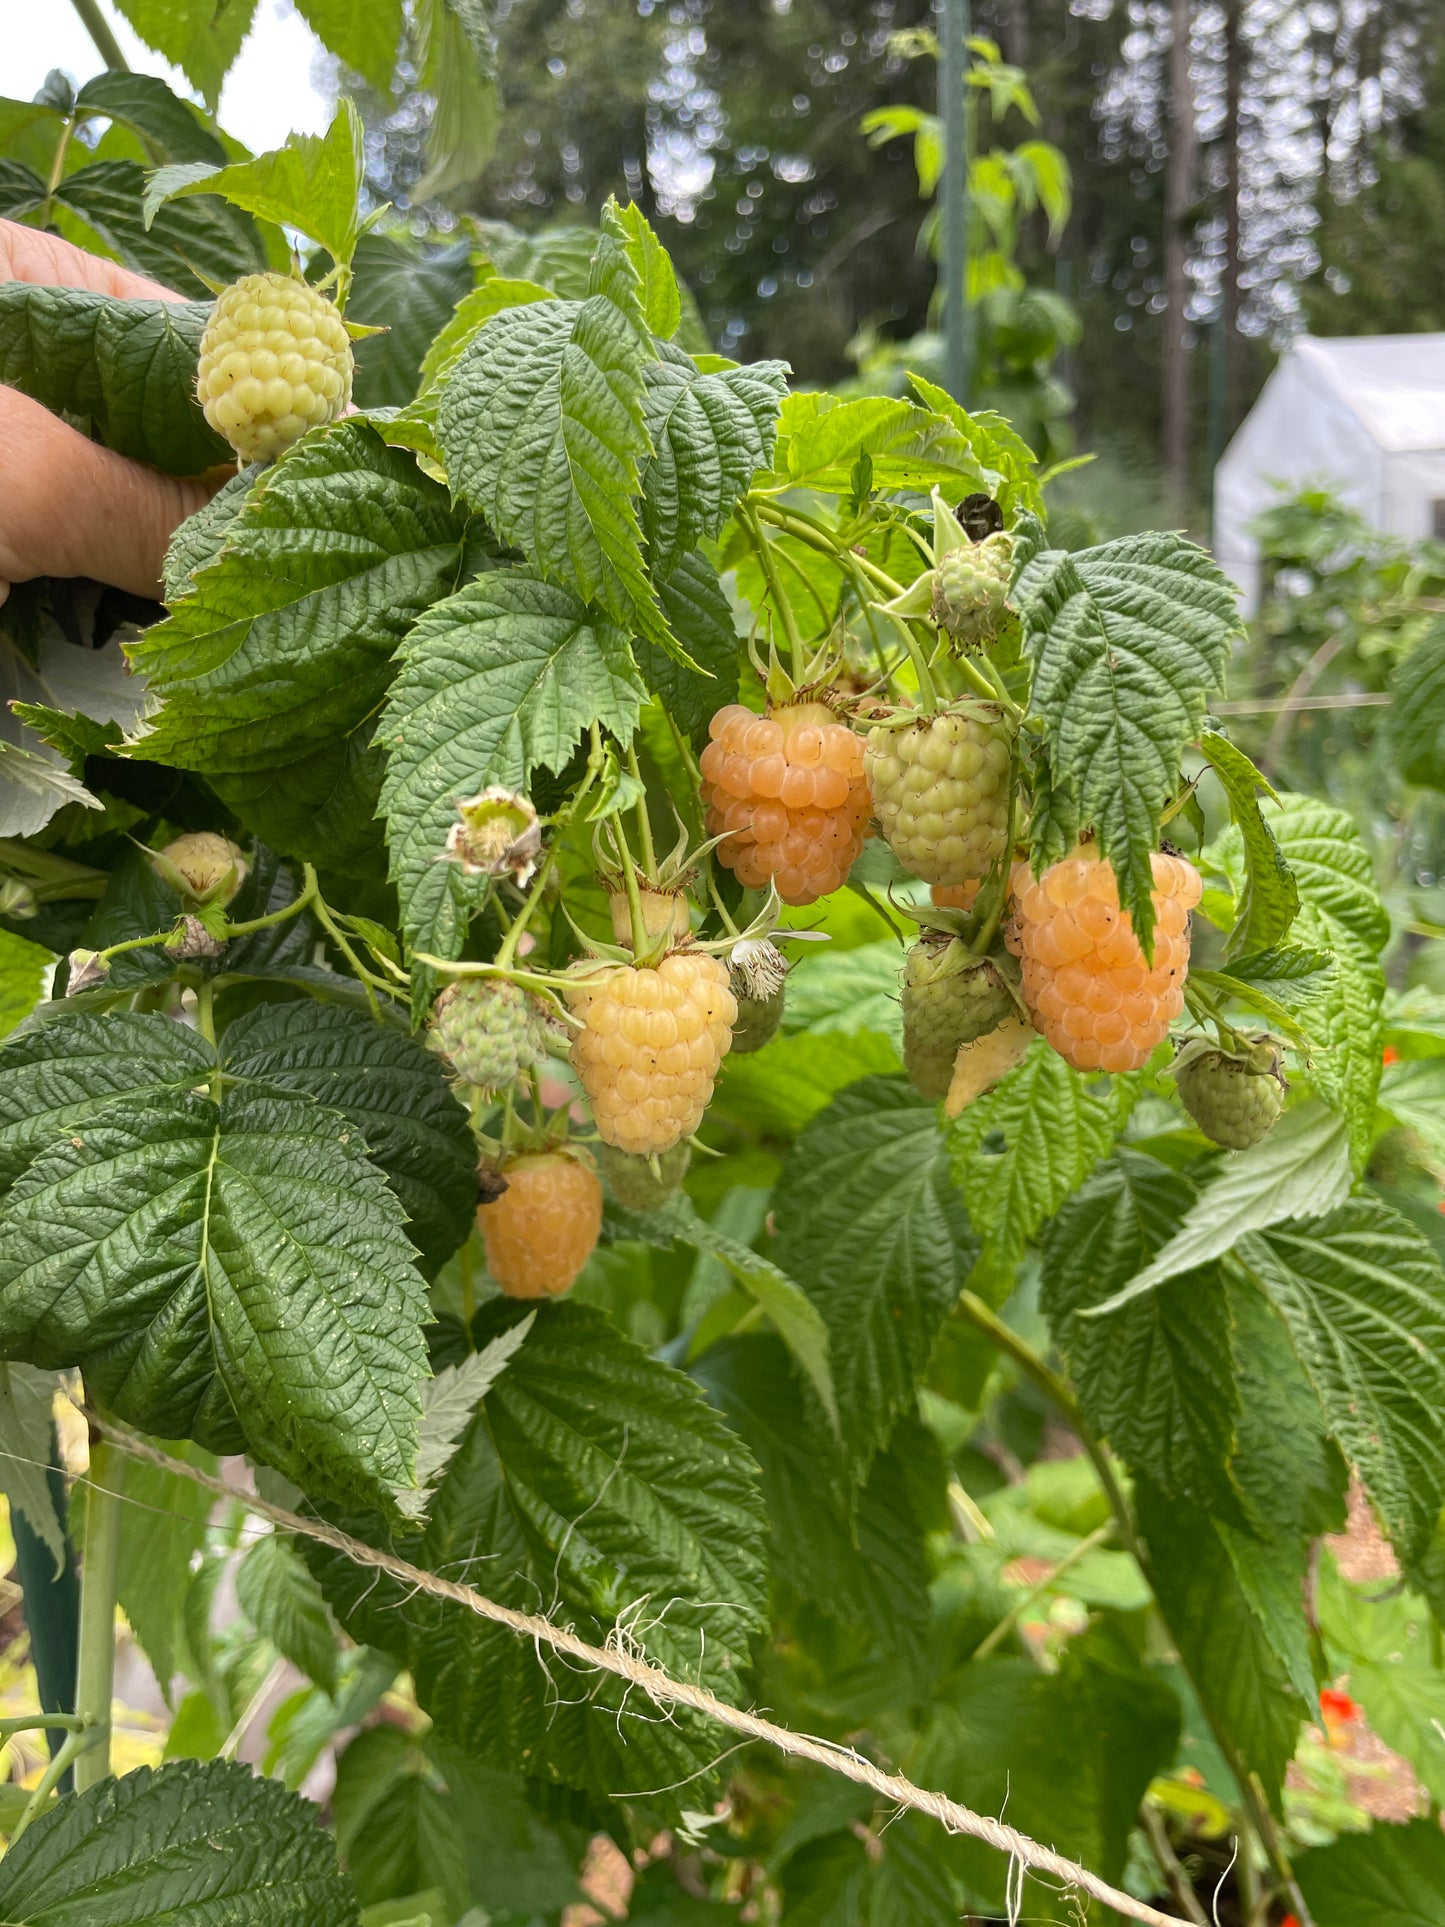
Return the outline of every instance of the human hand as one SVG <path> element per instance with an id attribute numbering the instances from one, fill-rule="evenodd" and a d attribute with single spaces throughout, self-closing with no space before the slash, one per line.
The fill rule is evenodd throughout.
<path id="1" fill-rule="evenodd" d="M 99 446 L 19 391 L 0 385 L 0 603 L 12 584 L 43 575 L 84 576 L 145 596 L 159 596 L 164 554 L 175 526 L 207 501 L 222 477 L 185 479 L 164 475 Z M 0 219 L 0 279 L 82 288 L 123 299 L 183 299 L 170 290 L 55 237 Z"/>

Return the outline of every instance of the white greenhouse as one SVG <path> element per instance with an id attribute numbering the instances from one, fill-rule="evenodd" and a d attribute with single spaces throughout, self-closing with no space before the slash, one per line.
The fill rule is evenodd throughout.
<path id="1" fill-rule="evenodd" d="M 1416 540 L 1433 535 L 1445 540 L 1445 333 L 1413 335 L 1299 339 L 1286 351 L 1220 461 L 1215 478 L 1214 552 L 1242 593 L 1244 613 L 1253 613 L 1259 592 L 1258 547 L 1248 532 L 1253 521 L 1286 491 L 1324 483 L 1382 532 Z"/>

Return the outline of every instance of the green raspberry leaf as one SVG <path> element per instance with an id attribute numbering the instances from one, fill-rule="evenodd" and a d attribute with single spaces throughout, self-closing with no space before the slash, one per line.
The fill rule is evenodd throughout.
<path id="1" fill-rule="evenodd" d="M 1403 1559 L 1418 1559 L 1429 1543 L 1445 1499 L 1445 1276 L 1426 1238 L 1379 1199 L 1359 1197 L 1315 1221 L 1281 1224 L 1243 1239 L 1237 1254 L 1282 1314 L 1337 1440 L 1365 1484 Z"/>
<path id="2" fill-rule="evenodd" d="M 622 630 L 594 617 L 570 590 L 519 569 L 487 574 L 429 610 L 406 641 L 402 668 L 379 730 L 389 761 L 382 796 L 394 879 L 401 894 L 405 927 L 414 946 L 456 956 L 464 926 L 454 902 L 448 865 L 439 861 L 458 800 L 492 783 L 524 789 L 536 768 L 561 771 L 587 727 L 594 721 L 628 742 L 646 696 Z"/>
<path id="3" fill-rule="evenodd" d="M 260 465 L 250 465 L 229 478 L 212 498 L 178 525 L 171 538 L 164 563 L 163 582 L 165 600 L 173 604 L 193 589 L 195 577 L 219 555 L 234 521 L 261 472 Z"/>
<path id="4" fill-rule="evenodd" d="M 937 1107 L 922 1100 L 901 1080 L 868 1076 L 844 1090 L 804 1129 L 782 1170 L 774 1197 L 778 1266 L 812 1297 L 828 1328 L 837 1402 L 855 1472 L 861 1476 L 910 1400 L 943 1320 L 966 1282 L 980 1247 L 961 1199 L 950 1181 L 946 1143 L 939 1129 Z"/>
<path id="5" fill-rule="evenodd" d="M 865 455 L 871 463 L 872 486 L 882 490 L 926 491 L 936 484 L 947 491 L 989 490 L 1001 484 L 1003 478 L 985 464 L 968 429 L 908 401 L 880 396 L 843 401 L 821 393 L 791 393 L 782 405 L 772 469 L 778 482 L 840 495 L 852 495 L 856 465 Z"/>
<path id="6" fill-rule="evenodd" d="M 64 1574 L 69 1553 L 65 1531 L 51 1487 L 52 1420 L 57 1386 L 56 1376 L 21 1364 L 0 1365 L 0 1485 L 14 1520 L 21 1518 L 50 1556 L 52 1574 L 58 1579 Z"/>
<path id="7" fill-rule="evenodd" d="M 1445 623 L 1434 622 L 1406 657 L 1396 666 L 1388 682 L 1391 704 L 1384 730 L 1401 774 L 1407 782 L 1445 790 Z"/>
<path id="8" fill-rule="evenodd" d="M 40 1152 L 85 1131 L 92 1118 L 104 1114 L 122 1100 L 142 1104 L 156 1094 L 189 1091 L 210 1074 L 215 1055 L 194 1030 L 158 1016 L 126 1012 L 98 1016 L 61 1007 L 56 1017 L 8 1039 L 0 1050 L 0 1198 Z"/>
<path id="9" fill-rule="evenodd" d="M 7 930 L 0 930 L 0 1039 L 9 1034 L 39 1003 L 44 991 L 52 955 L 42 946 Z"/>
<path id="10" fill-rule="evenodd" d="M 437 1055 L 409 1033 L 377 1022 L 364 1012 L 308 1003 L 264 1004 L 228 1026 L 223 1041 L 223 1061 L 232 1074 L 275 1089 L 302 1093 L 348 1117 L 359 1128 L 373 1162 L 386 1175 L 408 1218 L 410 1234 L 429 1273 L 450 1257 L 468 1235 L 476 1205 L 476 1152 L 466 1111 L 449 1090 Z"/>
<path id="11" fill-rule="evenodd" d="M 0 284 L 0 382 L 15 387 L 52 410 L 88 417 L 99 439 L 116 452 L 176 474 L 193 474 L 229 457 L 229 448 L 206 422 L 193 393 L 200 340 L 209 315 L 209 304 L 117 299 L 81 290 L 9 282 Z"/>
<path id="12" fill-rule="evenodd" d="M 421 363 L 422 391 L 426 392 L 451 372 L 464 351 L 486 323 L 505 310 L 554 299 L 554 290 L 531 280 L 505 278 L 493 273 L 457 301 L 449 318 L 431 340 Z"/>
<path id="13" fill-rule="evenodd" d="M 292 1664 L 334 1698 L 338 1671 L 335 1635 L 319 1585 L 288 1540 L 273 1532 L 257 1539 L 236 1568 L 236 1592 L 241 1607 L 256 1628 Z"/>
<path id="14" fill-rule="evenodd" d="M 670 574 L 703 539 L 716 537 L 757 471 L 769 467 L 788 371 L 786 363 L 767 361 L 702 375 L 691 356 L 665 343 L 648 369 L 644 417 L 653 452 L 642 470 L 643 516 L 651 568 L 658 577 Z"/>
<path id="15" fill-rule="evenodd" d="M 357 6 L 354 0 L 298 0 L 297 10 L 325 46 L 385 96 L 389 92 L 395 69 L 404 21 L 403 0 L 368 0 L 368 4 Z"/>
<path id="16" fill-rule="evenodd" d="M 269 266 L 268 254 L 255 222 L 243 211 L 215 200 L 165 207 L 148 226 L 140 217 L 146 171 L 134 160 L 97 161 L 64 177 L 54 198 L 61 211 L 59 223 L 69 238 L 95 251 L 108 253 L 127 266 L 183 293 L 209 300 L 207 280 L 227 282 Z"/>
<path id="17" fill-rule="evenodd" d="M 731 1704 L 746 1703 L 749 1642 L 765 1619 L 764 1519 L 755 1465 L 692 1381 L 646 1353 L 592 1308 L 560 1302 L 539 1306 L 531 1332 L 485 1395 L 433 1498 L 425 1532 L 392 1539 L 399 1554 L 432 1571 L 473 1573 L 492 1598 L 526 1611 L 541 1610 L 600 1645 L 620 1626 L 646 1655 L 676 1676 L 697 1681 Z M 441 1735 L 498 1764 L 525 1762 L 530 1775 L 547 1783 L 614 1795 L 676 1786 L 685 1805 L 698 1804 L 698 1774 L 718 1758 L 717 1734 L 690 1715 L 628 1717 L 627 1687 L 609 1676 L 569 1674 L 565 1687 L 530 1644 L 453 1604 L 419 1597 L 320 1548 L 307 1547 L 308 1558 L 350 1633 L 402 1659 Z M 498 1299 L 476 1320 L 473 1336 L 479 1347 L 517 1321 L 523 1309 Z M 380 1519 L 347 1521 L 374 1544 L 388 1544 Z"/>
<path id="18" fill-rule="evenodd" d="M 338 1869 L 334 1841 L 319 1827 L 313 1804 L 239 1763 L 187 1760 L 106 1780 L 83 1793 L 62 1798 L 37 1818 L 0 1864 L 0 1915 L 13 1927 L 153 1927 L 155 1923 L 206 1918 L 234 1927 L 357 1927 L 358 1913 L 349 1883 Z"/>
<path id="19" fill-rule="evenodd" d="M 1028 1242 L 1108 1152 L 1127 1119 L 1135 1088 L 1132 1080 L 1111 1077 L 1104 1085 L 1075 1071 L 1039 1039 L 1022 1062 L 996 1088 L 967 1106 L 953 1127 L 950 1144 L 954 1178 L 964 1196 L 972 1222 L 984 1240 L 983 1258 L 992 1276 L 991 1296 L 1002 1298 Z"/>
<path id="20" fill-rule="evenodd" d="M 1345 1121 L 1317 1100 L 1293 1105 L 1263 1140 L 1223 1161 L 1180 1221 L 1178 1229 L 1132 1280 L 1082 1316 L 1106 1315 L 1179 1275 L 1193 1271 L 1225 1255 L 1244 1234 L 1292 1219 L 1330 1212 L 1347 1198 L 1352 1183 Z"/>
<path id="21" fill-rule="evenodd" d="M 426 249 L 389 235 L 365 234 L 358 242 L 353 262 L 353 281 L 347 305 L 348 318 L 361 324 L 385 327 L 389 332 L 356 344 L 353 391 L 357 406 L 366 409 L 404 406 L 414 398 L 421 383 L 422 367 L 436 336 L 452 318 L 455 307 L 474 286 L 468 241 Z M 342 0 L 348 12 L 364 13 Z"/>
<path id="22" fill-rule="evenodd" d="M 737 699 L 739 648 L 733 610 L 713 565 L 702 552 L 695 550 L 681 555 L 671 573 L 655 578 L 658 593 L 671 630 L 696 666 L 692 668 L 644 637 L 636 637 L 633 648 L 644 680 L 686 734 L 697 738 L 716 711 Z"/>
<path id="23" fill-rule="evenodd" d="M 1351 1157 L 1360 1170 L 1373 1142 L 1384 1033 L 1383 1004 L 1385 984 L 1378 956 L 1389 936 L 1390 920 L 1375 883 L 1371 859 L 1353 819 L 1342 809 L 1310 797 L 1285 793 L 1269 820 L 1281 853 L 1296 882 L 1301 906 L 1291 932 L 1294 941 L 1333 958 L 1331 973 L 1295 1011 L 1311 1045 L 1310 1073 L 1317 1091 L 1348 1121 Z M 1230 830 L 1216 845 L 1227 871 L 1236 867 L 1238 830 Z"/>
<path id="24" fill-rule="evenodd" d="M 204 1548 L 215 1500 L 211 1493 L 192 1479 L 134 1459 L 127 1466 L 125 1493 L 126 1526 L 121 1536 L 116 1587 L 118 1600 L 168 1702 L 185 1636 L 186 1607 L 190 1601 L 193 1564 Z M 214 1477 L 218 1469 L 214 1456 L 185 1441 L 163 1441 L 166 1453 Z M 88 1503 L 88 1493 L 79 1487 L 72 1492 L 71 1531 L 76 1543 L 84 1543 L 83 1519 L 76 1517 L 79 1504 Z"/>
<path id="25" fill-rule="evenodd" d="M 502 540 L 520 549 L 542 576 L 568 587 L 666 650 L 677 651 L 647 576 L 635 500 L 641 487 L 641 463 L 651 451 L 644 414 L 645 376 L 654 351 L 642 321 L 637 274 L 618 238 L 604 231 L 594 262 L 589 293 L 583 300 L 548 300 L 506 309 L 487 321 L 459 357 L 441 389 L 436 431 L 454 489 L 481 508 Z"/>
<path id="26" fill-rule="evenodd" d="M 1394 1927 L 1434 1927 L 1439 1915 L 1439 1897 L 1445 1890 L 1445 1838 L 1434 1819 L 1418 1818 L 1406 1825 L 1375 1825 L 1367 1834 L 1346 1834 L 1297 1858 L 1296 1865 L 1300 1887 L 1318 1927 L 1378 1927 L 1388 1919 Z"/>
<path id="27" fill-rule="evenodd" d="M 136 134 L 152 157 L 159 161 L 203 161 L 221 163 L 228 157 L 223 143 L 196 105 L 174 93 L 166 83 L 153 75 L 123 71 L 107 71 L 89 79 L 78 91 L 75 104 L 77 115 L 93 115 L 116 121 Z"/>
<path id="28" fill-rule="evenodd" d="M 690 1199 L 682 1195 L 657 1210 L 641 1216 L 620 1212 L 617 1237 L 642 1240 L 665 1249 L 678 1241 L 716 1258 L 766 1315 L 808 1381 L 835 1433 L 840 1428 L 829 1358 L 830 1342 L 827 1328 L 815 1304 L 777 1265 L 699 1214 Z"/>
<path id="29" fill-rule="evenodd" d="M 418 614 L 451 588 L 460 565 L 464 527 L 439 486 L 420 473 L 411 454 L 388 448 L 370 425 L 351 420 L 307 437 L 263 475 L 230 525 L 223 551 L 165 621 L 151 628 L 129 651 L 133 666 L 146 674 L 159 711 L 127 746 L 132 757 L 224 775 L 273 770 L 325 752 L 374 710 L 394 674 L 393 649 Z"/>
<path id="30" fill-rule="evenodd" d="M 867 1628 L 886 1651 L 903 1653 L 916 1664 L 926 1652 L 931 1617 L 928 1558 L 908 1476 L 928 1460 L 929 1446 L 916 1421 L 900 1422 L 887 1450 L 878 1455 L 855 1501 L 836 1444 L 811 1418 L 795 1366 L 776 1335 L 752 1332 L 724 1337 L 710 1346 L 689 1368 L 758 1459 L 770 1527 L 770 1567 L 775 1577 L 838 1621 Z"/>
<path id="31" fill-rule="evenodd" d="M 909 385 L 919 402 L 966 434 L 979 458 L 990 472 L 988 490 L 1010 521 L 1021 512 L 1043 513 L 1042 485 L 1037 470 L 1037 456 L 1004 416 L 991 409 L 968 413 L 940 386 L 915 374 L 909 374 Z"/>
<path id="32" fill-rule="evenodd" d="M 327 250 L 338 265 L 349 266 L 360 231 L 359 202 L 366 172 L 360 116 L 349 99 L 343 98 L 325 136 L 292 134 L 284 146 L 250 160 L 217 168 L 202 162 L 178 164 L 159 169 L 152 175 L 143 200 L 143 217 L 148 228 L 166 202 L 199 194 L 214 194 L 260 218 L 299 230 Z"/>
<path id="33" fill-rule="evenodd" d="M 1175 533 L 1148 533 L 1079 552 L 1036 550 L 1025 561 L 1013 591 L 1034 671 L 1032 709 L 1047 726 L 1052 788 L 1070 797 L 1083 823 L 1094 825 L 1100 849 L 1115 869 L 1121 899 L 1146 954 L 1152 956 L 1151 854 L 1157 846 L 1162 812 L 1178 785 L 1180 755 L 1201 729 L 1208 695 L 1221 685 L 1230 642 L 1239 631 L 1234 592 L 1211 557 Z"/>
<path id="34" fill-rule="evenodd" d="M 55 1089 L 43 1083 L 34 1110 L 48 1117 L 47 1141 L 9 1191 L 0 1234 L 0 1353 L 38 1364 L 81 1367 L 93 1391 L 125 1420 L 161 1437 L 192 1437 L 218 1451 L 234 1451 L 240 1441 L 309 1490 L 347 1497 L 410 1481 L 426 1356 L 419 1330 L 429 1311 L 397 1202 L 368 1159 L 354 1124 L 305 1098 L 237 1084 L 219 1104 L 191 1088 L 159 1087 L 100 1106 L 99 1094 L 114 1077 L 91 1059 L 88 1103 L 63 1099 L 64 1134 L 56 1128 Z M 72 1018 L 41 1033 L 59 1058 L 75 1025 L 82 1041 L 107 1028 L 118 1052 L 135 1050 L 135 1018 Z"/>
<path id="35" fill-rule="evenodd" d="M 1225 1516 L 1238 1512 L 1238 1495 L 1227 1473 L 1240 1401 L 1231 1349 L 1229 1305 L 1215 1267 L 1172 1278 L 1156 1292 L 1108 1318 L 1080 1319 L 1076 1313 L 1103 1301 L 1138 1272 L 1172 1236 L 1197 1194 L 1192 1180 L 1137 1152 L 1120 1149 L 1064 1207 L 1052 1225 L 1042 1253 L 1042 1303 L 1094 1430 L 1107 1439 L 1132 1468 L 1150 1475 L 1163 1491 Z"/>
<path id="36" fill-rule="evenodd" d="M 252 23 L 257 0 L 233 0 L 223 7 L 198 7 L 179 0 L 117 0 L 117 7 L 145 44 L 182 71 L 204 100 L 208 111 L 215 114 L 223 79 L 235 61 Z"/>
<path id="37" fill-rule="evenodd" d="M 1226 794 L 1233 819 L 1245 849 L 1246 882 L 1226 949 L 1226 960 L 1277 944 L 1289 929 L 1299 908 L 1299 889 L 1259 802 L 1261 791 L 1278 805 L 1274 791 L 1245 754 L 1215 732 L 1205 732 L 1199 743 Z"/>
<path id="38" fill-rule="evenodd" d="M 409 191 L 413 206 L 475 180 L 482 172 L 496 147 L 501 105 L 496 76 L 495 40 L 491 28 L 491 9 L 485 0 L 417 0 L 412 12 L 415 36 L 418 45 L 421 87 L 434 99 L 427 142 L 428 171 Z"/>
<path id="39" fill-rule="evenodd" d="M 1287 1580 L 1293 1567 L 1256 1539 L 1237 1535 L 1203 1508 L 1164 1494 L 1144 1475 L 1135 1480 L 1135 1500 L 1140 1530 L 1149 1550 L 1151 1584 L 1183 1662 L 1205 1708 L 1230 1735 L 1246 1766 L 1258 1775 L 1275 1809 L 1286 1768 L 1293 1757 L 1309 1704 L 1294 1685 L 1271 1628 L 1256 1607 L 1257 1589 L 1245 1585 L 1247 1572 L 1262 1580 L 1268 1567 Z"/>
<path id="40" fill-rule="evenodd" d="M 661 341 L 671 341 L 682 321 L 682 305 L 676 274 L 668 254 L 635 201 L 622 205 L 611 199 L 604 213 L 604 222 L 619 239 L 636 274 L 643 320 L 649 332 Z"/>

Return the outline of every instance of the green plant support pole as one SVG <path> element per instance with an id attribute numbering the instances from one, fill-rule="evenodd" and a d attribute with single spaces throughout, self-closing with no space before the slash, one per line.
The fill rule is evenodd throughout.
<path id="1" fill-rule="evenodd" d="M 22 1510 L 12 1509 L 11 1521 L 16 1550 L 16 1563 L 41 1709 L 47 1713 L 69 1713 L 77 1677 L 78 1649 L 79 1585 L 75 1556 L 68 1529 L 66 1491 L 52 1425 L 49 1488 L 56 1515 L 65 1534 L 65 1560 L 58 1575 L 50 1549 L 31 1528 Z M 47 1741 L 53 1758 L 67 1737 L 61 1728 L 47 1729 Z"/>
<path id="2" fill-rule="evenodd" d="M 970 0 L 943 0 L 939 67 L 939 113 L 944 129 L 942 285 L 944 289 L 945 385 L 959 405 L 967 406 L 972 376 L 972 320 L 969 302 L 968 277 L 969 262 L 967 77 Z"/>
<path id="3" fill-rule="evenodd" d="M 104 1444 L 93 1444 L 83 1554 L 75 1714 L 94 1718 L 102 1737 L 75 1761 L 75 1791 L 81 1792 L 107 1778 L 110 1771 L 110 1728 L 114 1679 L 115 1623 L 118 1560 L 126 1460 Z"/>

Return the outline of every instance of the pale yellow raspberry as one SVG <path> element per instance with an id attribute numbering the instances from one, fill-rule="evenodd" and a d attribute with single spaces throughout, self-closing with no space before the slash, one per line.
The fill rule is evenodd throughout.
<path id="1" fill-rule="evenodd" d="M 201 341 L 196 393 L 209 424 L 247 461 L 273 461 L 310 429 L 337 419 L 350 403 L 353 366 L 351 343 L 339 311 L 326 297 L 297 277 L 271 272 L 246 276 L 219 296 Z"/>
<path id="2" fill-rule="evenodd" d="M 635 1154 L 663 1153 L 696 1130 L 712 1094 L 714 1078 L 731 1043 L 737 1009 L 725 964 L 708 954 L 682 949 L 665 956 L 656 967 L 624 965 L 580 976 L 567 992 L 569 1005 L 584 1027 L 573 1040 L 571 1056 L 604 1142 Z"/>

